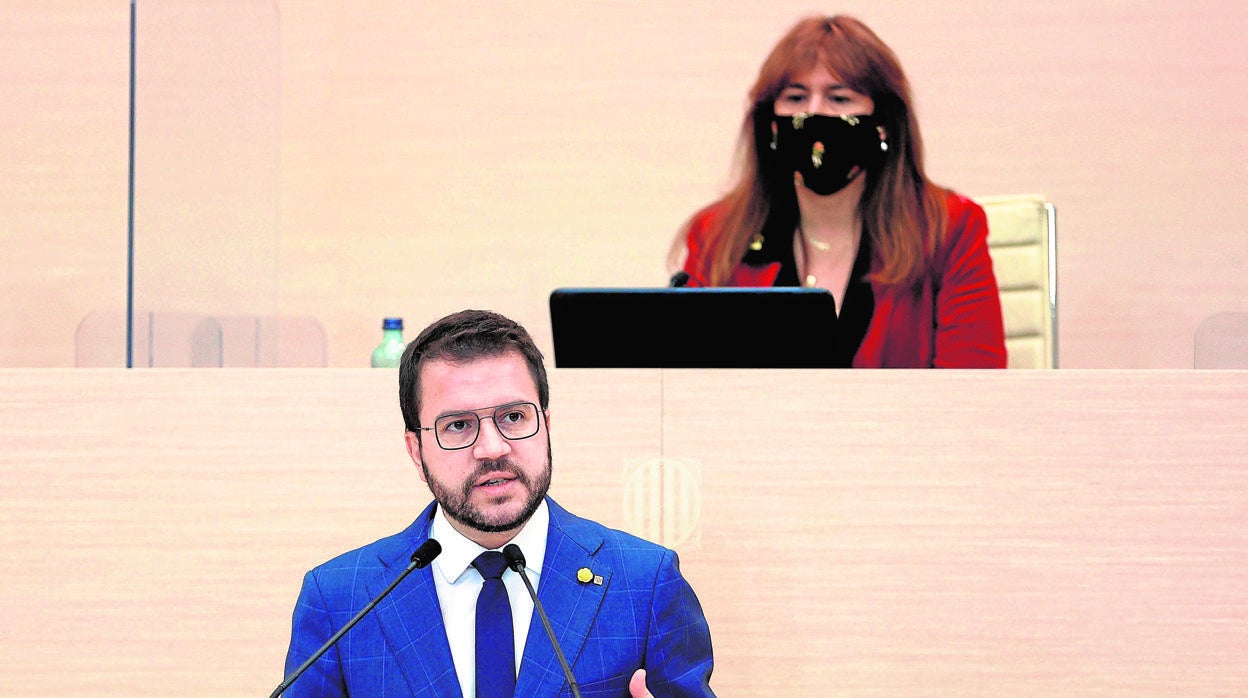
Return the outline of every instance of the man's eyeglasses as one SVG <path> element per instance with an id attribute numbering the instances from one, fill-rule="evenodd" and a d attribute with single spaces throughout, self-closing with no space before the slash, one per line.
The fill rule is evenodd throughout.
<path id="1" fill-rule="evenodd" d="M 433 431 L 438 445 L 445 450 L 456 450 L 472 447 L 481 432 L 481 419 L 492 419 L 499 433 L 508 440 L 519 440 L 529 438 L 536 434 L 539 428 L 539 411 L 536 405 L 530 402 L 517 402 L 486 409 L 492 409 L 492 414 L 483 417 L 472 411 L 444 415 L 436 419 L 433 427 L 421 427 L 420 431 Z"/>

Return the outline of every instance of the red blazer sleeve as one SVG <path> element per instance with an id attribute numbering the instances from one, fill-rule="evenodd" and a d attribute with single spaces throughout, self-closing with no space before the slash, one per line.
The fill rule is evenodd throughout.
<path id="1" fill-rule="evenodd" d="M 933 365 L 939 368 L 1004 368 L 1006 364 L 1003 321 L 999 291 L 987 245 L 988 229 L 986 215 L 981 207 L 965 197 L 950 193 L 948 204 L 949 217 L 945 245 L 936 260 L 938 272 L 934 278 L 935 306 L 935 341 Z"/>
<path id="2" fill-rule="evenodd" d="M 689 224 L 686 236 L 686 256 L 683 269 L 689 276 L 686 287 L 709 287 L 709 271 L 702 262 L 703 251 L 709 242 L 711 224 L 720 213 L 717 206 L 713 204 L 695 215 Z M 725 285 L 735 287 L 767 287 L 773 285 L 780 270 L 780 263 L 774 262 L 759 266 L 752 266 L 741 262 L 736 265 Z"/>
<path id="3" fill-rule="evenodd" d="M 685 285 L 689 287 L 703 287 L 708 286 L 707 270 L 703 266 L 701 262 L 704 249 L 708 242 L 708 229 L 715 216 L 714 206 L 702 210 L 691 219 L 686 235 L 686 255 L 684 263 L 684 271 L 689 275 L 689 279 Z"/>

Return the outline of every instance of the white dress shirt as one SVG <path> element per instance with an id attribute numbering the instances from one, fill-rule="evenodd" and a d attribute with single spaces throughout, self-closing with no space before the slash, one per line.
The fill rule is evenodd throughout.
<path id="1" fill-rule="evenodd" d="M 452 527 L 439 504 L 431 526 L 430 536 L 441 544 L 442 552 L 431 564 L 435 586 L 457 676 L 464 696 L 475 697 L 475 624 L 476 602 L 484 580 L 471 563 L 486 549 L 465 537 Z M 519 546 L 525 557 L 528 576 L 536 591 L 540 579 L 549 526 L 549 508 L 544 499 L 520 532 L 510 542 Z M 516 668 L 518 674 L 534 609 L 534 605 L 519 574 L 509 568 L 502 575 L 512 612 Z"/>

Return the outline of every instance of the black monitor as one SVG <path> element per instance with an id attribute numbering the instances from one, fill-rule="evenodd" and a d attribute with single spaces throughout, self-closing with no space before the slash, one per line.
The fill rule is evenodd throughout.
<path id="1" fill-rule="evenodd" d="M 795 287 L 718 288 L 560 288 L 552 292 L 549 299 L 556 368 L 836 368 L 832 348 L 837 329 L 834 298 L 827 290 Z"/>

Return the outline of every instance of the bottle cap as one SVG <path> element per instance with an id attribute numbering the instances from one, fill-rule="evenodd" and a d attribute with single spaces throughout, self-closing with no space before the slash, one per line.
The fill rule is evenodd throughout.
<path id="1" fill-rule="evenodd" d="M 383 319 L 383 330 L 403 330 L 403 322 L 402 318 L 394 317 L 388 317 Z"/>

